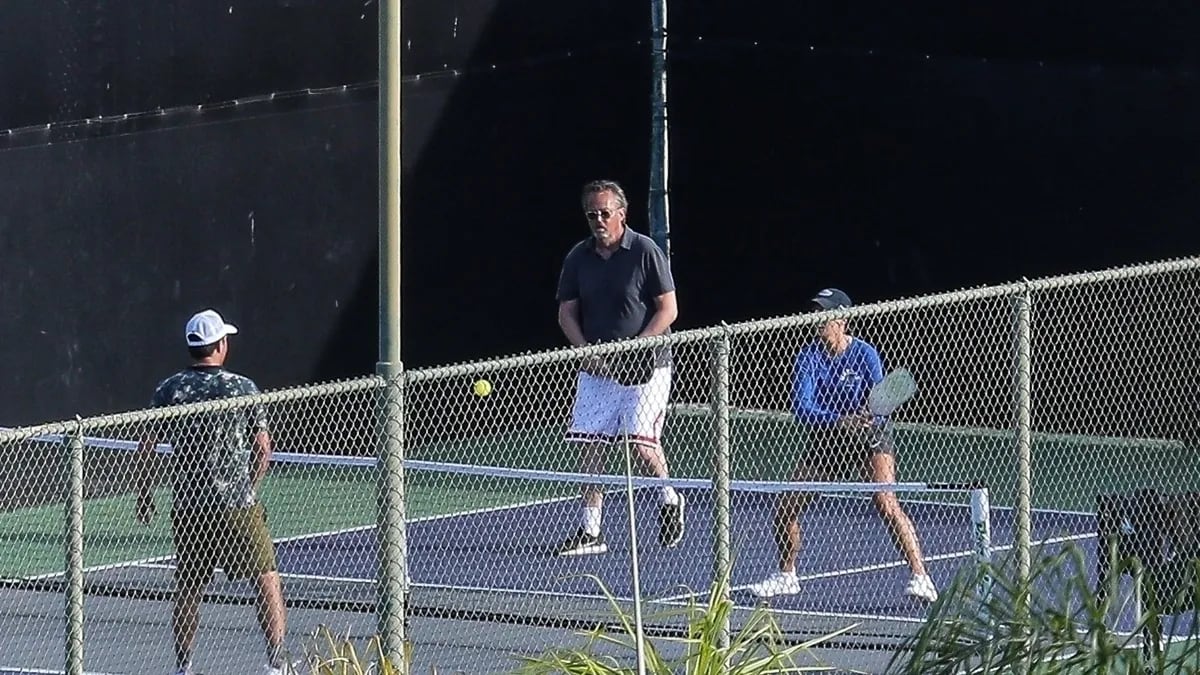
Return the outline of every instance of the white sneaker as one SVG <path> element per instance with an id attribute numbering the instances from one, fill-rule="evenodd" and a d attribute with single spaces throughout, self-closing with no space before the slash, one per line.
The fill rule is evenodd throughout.
<path id="1" fill-rule="evenodd" d="M 297 671 L 288 664 L 285 664 L 279 667 L 273 667 L 269 665 L 265 666 L 263 671 L 265 675 L 296 675 Z"/>
<path id="2" fill-rule="evenodd" d="M 747 588 L 751 593 L 759 597 L 772 597 L 778 595 L 793 595 L 800 592 L 800 582 L 795 572 L 776 572 L 764 580 L 752 585 Z"/>
<path id="3" fill-rule="evenodd" d="M 935 602 L 938 597 L 938 592 L 930 576 L 926 575 L 914 575 L 908 584 L 906 589 L 906 593 L 929 603 Z"/>

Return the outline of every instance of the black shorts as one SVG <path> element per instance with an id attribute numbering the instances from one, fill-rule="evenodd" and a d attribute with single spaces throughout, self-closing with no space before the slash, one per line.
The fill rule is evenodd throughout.
<path id="1" fill-rule="evenodd" d="M 810 428 L 807 433 L 807 449 L 796 470 L 792 480 L 801 481 L 851 482 L 871 481 L 870 459 L 876 455 L 895 455 L 894 443 L 890 430 L 877 427 L 865 430 L 851 430 L 834 427 L 830 428 Z"/>

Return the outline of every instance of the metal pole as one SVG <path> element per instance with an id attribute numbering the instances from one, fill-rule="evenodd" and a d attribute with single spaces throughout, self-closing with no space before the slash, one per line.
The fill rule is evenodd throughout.
<path id="1" fill-rule="evenodd" d="M 723 600 L 728 601 L 729 585 L 732 581 L 731 542 L 730 448 L 731 444 L 729 388 L 730 382 L 730 339 L 727 333 L 718 338 L 714 345 L 712 402 L 714 417 L 714 527 L 714 565 L 713 570 L 715 583 L 725 583 L 725 594 Z M 729 648 L 730 632 L 729 617 L 726 613 L 723 625 L 718 632 L 718 648 L 724 650 Z"/>
<path id="2" fill-rule="evenodd" d="M 640 586 L 638 538 L 632 475 L 632 448 L 629 442 L 628 433 L 623 433 L 625 454 L 627 507 L 630 533 L 631 559 L 631 578 L 633 590 L 633 605 L 635 628 L 637 673 L 641 675 L 646 675 L 645 644 L 645 637 L 643 624 L 641 591 Z"/>
<path id="3" fill-rule="evenodd" d="M 84 448 L 81 429 L 77 422 L 73 433 L 69 434 L 66 441 L 68 475 L 65 520 L 66 524 L 65 545 L 67 594 L 66 599 L 66 674 L 71 675 L 83 675 L 83 663 L 84 630 L 83 564 L 83 538 Z"/>
<path id="4" fill-rule="evenodd" d="M 407 673 L 406 642 L 408 588 L 405 483 L 403 460 L 404 454 L 404 381 L 402 367 L 390 372 L 384 389 L 381 410 L 378 487 L 378 536 L 379 540 L 378 627 L 384 656 L 397 672 Z"/>
<path id="5" fill-rule="evenodd" d="M 1031 459 L 1032 450 L 1031 429 L 1032 406 L 1031 357 L 1031 294 L 1027 288 L 1017 299 L 1016 334 L 1016 420 L 1017 442 L 1017 485 L 1016 544 L 1018 555 L 1018 578 L 1021 584 L 1020 588 L 1028 590 L 1031 568 L 1031 506 L 1032 496 Z M 1028 609 L 1029 598 L 1026 593 L 1020 593 L 1017 611 L 1021 613 Z"/>
<path id="6" fill-rule="evenodd" d="M 383 655 L 398 672 L 407 673 L 406 634 L 407 590 L 404 454 L 404 388 L 400 330 L 401 324 L 400 261 L 401 243 L 400 212 L 401 190 L 401 0 L 382 0 L 379 4 L 379 93 L 378 97 L 379 243 L 379 357 L 376 372 L 386 379 L 379 431 L 378 537 L 380 545 L 378 596 L 378 627 Z"/>
<path id="7" fill-rule="evenodd" d="M 651 52 L 652 74 L 651 111 L 651 151 L 649 197 L 649 223 L 651 236 L 660 247 L 669 260 L 671 254 L 669 240 L 669 215 L 667 191 L 668 171 L 667 70 L 666 66 L 667 54 L 667 0 L 651 0 Z"/>
<path id="8" fill-rule="evenodd" d="M 383 364 L 398 364 L 401 360 L 400 310 L 401 232 L 400 224 L 401 180 L 401 53 L 400 0 L 381 0 L 379 7 L 379 110 L 378 115 L 379 229 L 379 361 Z"/>

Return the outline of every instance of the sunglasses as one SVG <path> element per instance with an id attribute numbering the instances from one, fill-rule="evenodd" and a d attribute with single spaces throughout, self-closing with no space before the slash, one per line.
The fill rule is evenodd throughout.
<path id="1" fill-rule="evenodd" d="M 606 220 L 610 219 L 617 212 L 606 209 L 598 210 L 585 211 L 584 214 L 587 220 L 593 220 L 597 219 Z"/>

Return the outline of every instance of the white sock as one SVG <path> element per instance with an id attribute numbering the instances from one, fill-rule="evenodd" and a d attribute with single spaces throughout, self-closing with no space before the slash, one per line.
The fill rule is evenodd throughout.
<path id="1" fill-rule="evenodd" d="M 267 652 L 267 663 L 269 667 L 276 668 L 281 668 L 283 665 L 283 654 L 282 645 L 272 646 L 268 645 Z"/>
<path id="2" fill-rule="evenodd" d="M 601 507 L 584 507 L 582 521 L 582 526 L 586 533 L 592 536 L 598 536 L 600 532 L 601 520 Z"/>
<path id="3" fill-rule="evenodd" d="M 660 495 L 662 503 L 672 505 L 677 505 L 679 502 L 679 496 L 673 487 L 669 485 L 665 485 L 661 489 Z"/>

